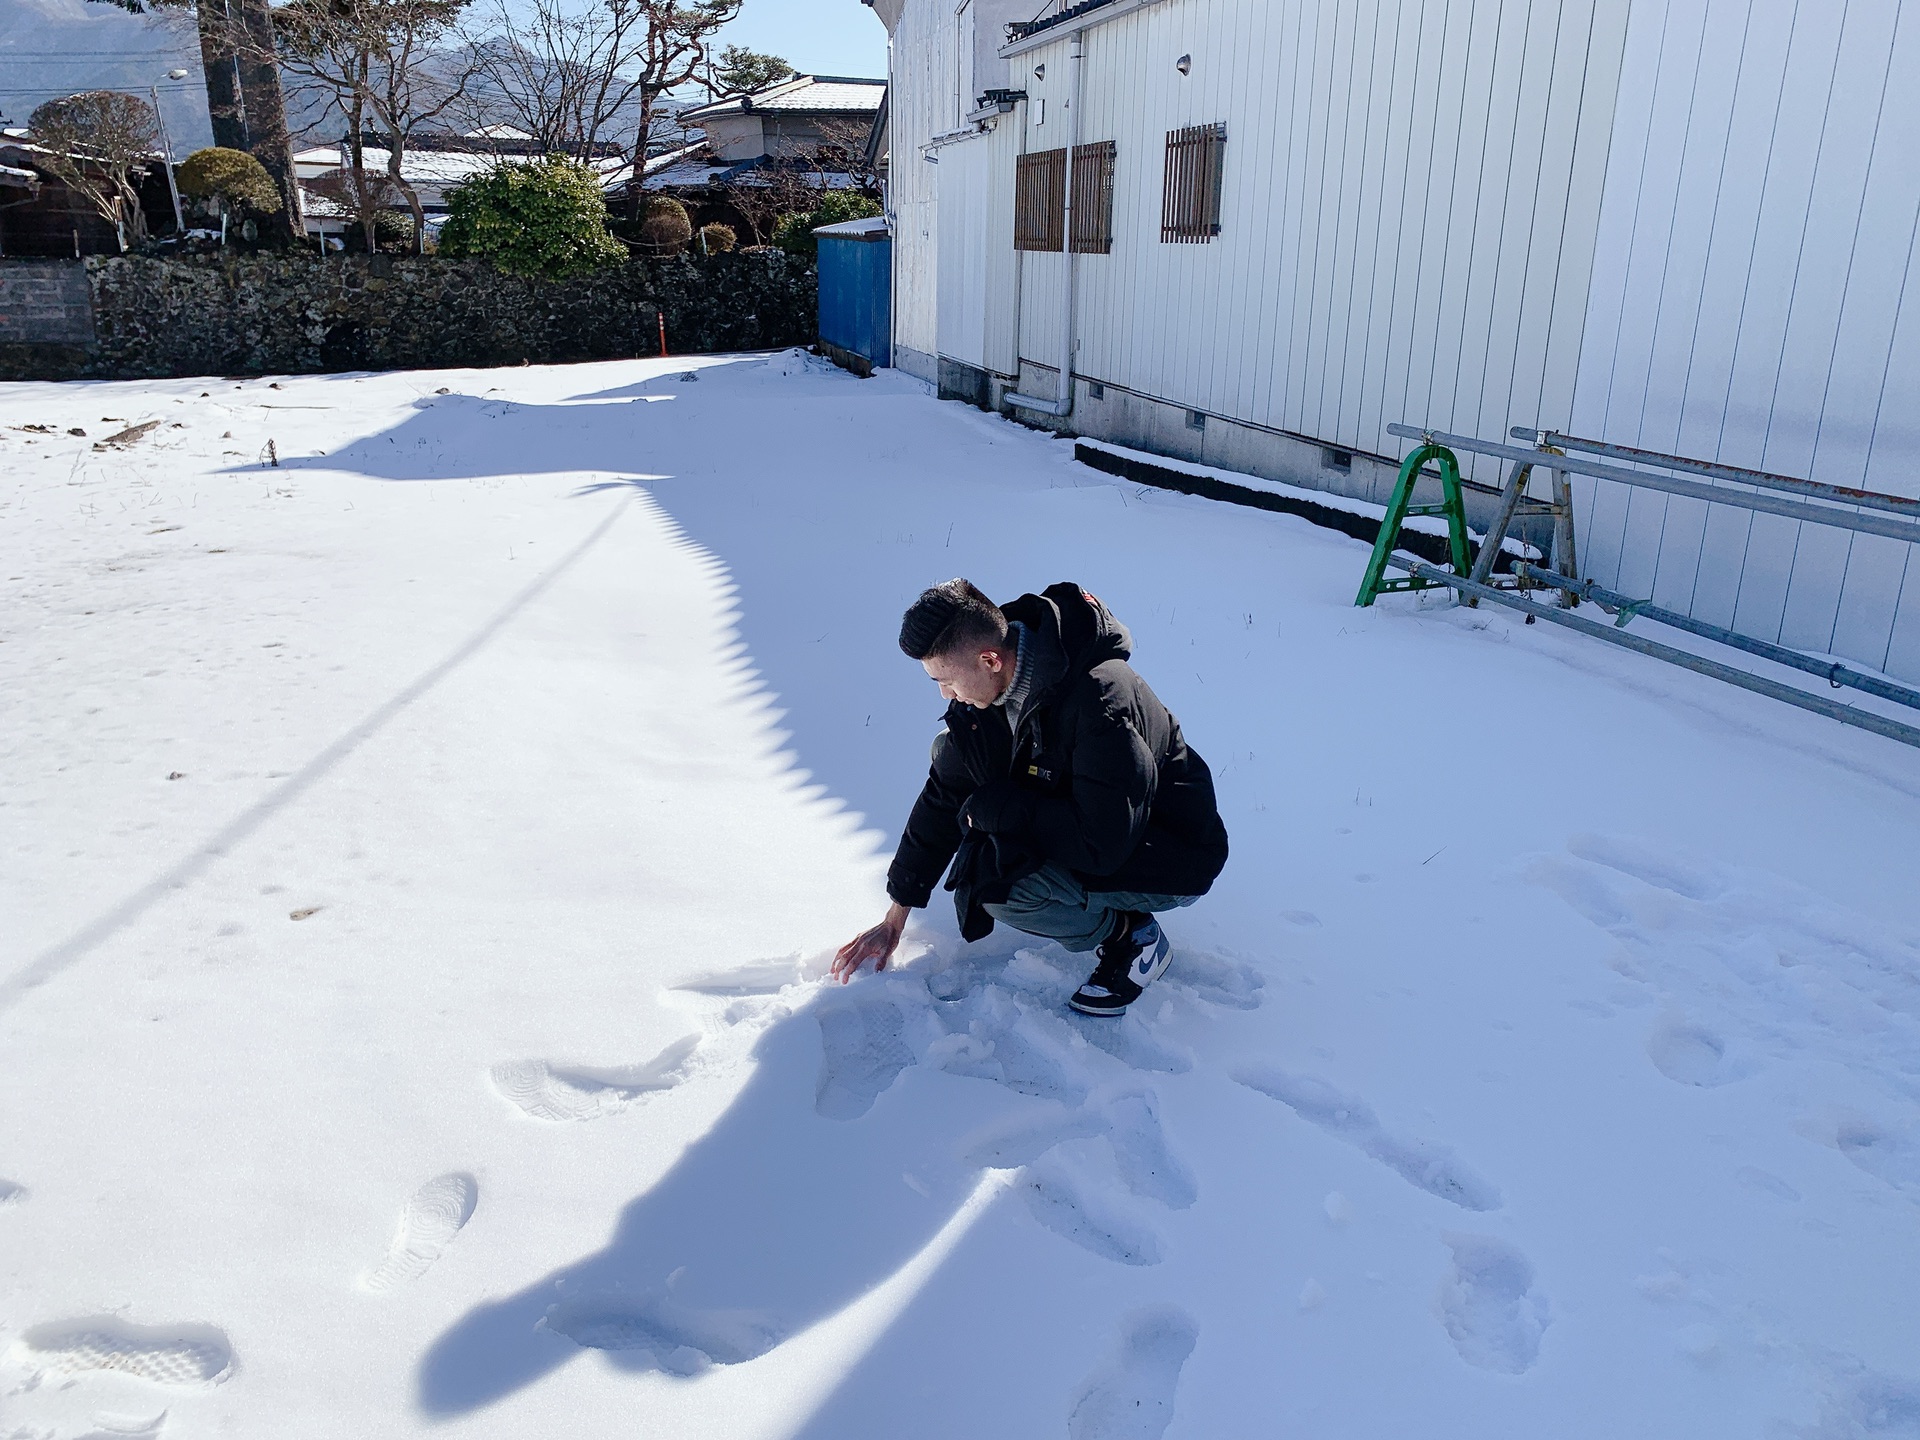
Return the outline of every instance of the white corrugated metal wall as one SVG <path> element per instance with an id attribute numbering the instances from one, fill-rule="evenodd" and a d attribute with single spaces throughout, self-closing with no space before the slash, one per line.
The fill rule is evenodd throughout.
<path id="1" fill-rule="evenodd" d="M 927 369 L 922 378 L 933 379 L 931 360 L 936 355 L 939 305 L 938 168 L 923 161 L 920 147 L 933 136 L 951 128 L 953 51 L 957 38 L 951 2 L 907 0 L 891 38 L 890 58 L 888 207 L 894 222 L 893 335 L 897 364 L 910 370 Z M 913 356 L 899 353 L 903 347 L 927 358 L 917 366 Z"/>
<path id="2" fill-rule="evenodd" d="M 1019 257 L 1013 246 L 1013 193 L 1011 177 L 1021 138 L 1021 115 L 1016 112 L 1001 117 L 987 133 L 938 149 L 938 225 L 945 245 L 939 276 L 938 354 L 1002 375 L 1012 374 L 1014 364 L 1014 308 L 1007 300 L 1016 294 Z"/>
<path id="3" fill-rule="evenodd" d="M 1920 14 L 1893 0 L 1640 0 L 1631 22 L 1571 433 L 1848 485 L 1920 497 L 1920 285 L 1911 285 L 1920 191 Z M 1908 544 L 1606 484 L 1581 486 L 1582 567 L 1602 583 L 1744 632 L 1920 679 L 1920 569 Z"/>
<path id="4" fill-rule="evenodd" d="M 1920 25 L 1891 0 L 1171 0 L 1087 29 L 1083 139 L 1118 143 L 1113 253 L 1079 258 L 1078 373 L 1163 402 L 1372 454 L 1402 453 L 1383 427 L 1396 419 L 1498 437 L 1516 422 L 1919 496 L 1920 324 L 1906 300 L 1920 200 Z M 1920 583 L 1907 545 L 1614 487 L 1581 489 L 1583 569 L 1608 584 L 1782 642 L 1920 678 Z M 1056 361 L 1063 256 L 1025 255 L 1017 285 L 995 268 L 1012 188 L 1012 153 L 1065 143 L 1066 34 L 1013 60 L 1009 82 L 1038 101 L 1021 108 L 951 170 L 953 225 L 971 232 L 944 305 L 963 309 L 944 333 L 934 322 L 934 222 L 917 241 L 925 274 L 902 270 L 908 339 L 1003 374 L 1014 368 L 989 335 L 1018 321 L 1018 354 L 1031 368 Z M 1222 235 L 1207 246 L 1157 241 L 1165 132 L 1213 120 L 1229 126 Z M 945 125 L 953 0 L 910 1 L 895 55 L 913 60 L 922 138 Z M 922 166 L 909 184 L 896 131 L 897 195 L 926 205 L 943 167 Z M 996 228 L 976 253 L 979 214 Z"/>
<path id="5" fill-rule="evenodd" d="M 1373 453 L 1399 453 L 1384 425 L 1399 420 L 1500 434 L 1510 421 L 1566 412 L 1571 402 L 1614 96 L 1627 26 L 1627 0 L 1310 0 L 1281 4 L 1184 0 L 1147 8 L 1086 32 L 1084 139 L 1118 142 L 1114 253 L 1080 258 L 1080 373 L 1180 405 Z M 1209 245 L 1163 245 L 1158 239 L 1165 133 L 1178 127 L 1216 121 L 1229 127 L 1222 234 Z M 1046 364 L 1057 354 L 1059 256 L 1029 257 L 1022 307 L 1021 356 Z M 1068 74 L 1066 38 L 1021 57 L 1028 92 L 1058 107 Z M 1028 134 L 1030 150 L 1063 143 L 1058 108 Z"/>

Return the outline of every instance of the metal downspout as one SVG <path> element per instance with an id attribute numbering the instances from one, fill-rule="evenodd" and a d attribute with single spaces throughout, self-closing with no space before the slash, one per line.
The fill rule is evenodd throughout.
<path id="1" fill-rule="evenodd" d="M 1065 266 L 1060 363 L 1056 398 L 1049 400 L 1012 392 L 1003 397 L 1009 406 L 1061 418 L 1071 414 L 1074 401 L 1075 306 L 1077 270 L 1074 247 L 1074 176 L 1076 153 L 1079 144 L 1084 31 L 1077 29 L 1071 33 L 1069 47 L 1069 93 L 1063 217 L 1063 255 Z M 1016 330 L 1016 366 L 1018 362 L 1018 335 Z"/>
<path id="2" fill-rule="evenodd" d="M 896 95 L 893 33 L 889 30 L 887 44 L 887 83 L 886 98 L 889 115 L 888 164 L 886 178 L 881 185 L 882 216 L 887 223 L 889 240 L 888 337 L 890 366 L 894 365 L 900 348 L 897 333 L 900 307 L 895 299 L 900 293 L 900 272 L 904 240 L 893 201 L 893 158 L 891 154 L 891 104 Z M 938 371 L 935 359 L 935 382 L 937 390 Z M 933 348 L 937 354 L 938 348 L 937 340 Z"/>

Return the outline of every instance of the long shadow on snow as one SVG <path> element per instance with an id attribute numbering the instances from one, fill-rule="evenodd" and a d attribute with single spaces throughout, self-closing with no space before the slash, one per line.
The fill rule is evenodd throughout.
<path id="1" fill-rule="evenodd" d="M 769 1027 L 755 1048 L 756 1072 L 725 1114 L 651 1189 L 625 1206 L 605 1247 L 467 1314 L 431 1346 L 418 1371 L 420 1405 L 434 1417 L 467 1414 L 517 1391 L 590 1349 L 621 1370 L 686 1375 L 752 1359 L 841 1309 L 895 1273 L 938 1232 L 968 1195 L 980 1171 L 958 1159 L 958 1137 L 981 1122 L 998 1096 L 994 1087 L 948 1083 L 920 1089 L 902 1104 L 874 1103 L 916 1061 L 898 1023 L 928 1016 L 922 981 L 903 976 L 826 995 Z M 999 962 L 991 947 L 968 956 L 950 983 L 976 986 Z M 822 1072 L 822 1027 L 834 1030 L 837 1061 Z M 902 1171 L 913 1172 L 924 1194 L 903 1186 Z M 919 999 L 887 1003 L 881 989 Z"/>
<path id="2" fill-rule="evenodd" d="M 462 395 L 421 398 L 418 417 L 323 457 L 283 459 L 283 469 L 348 470 L 404 482 L 567 474 L 604 476 L 581 490 L 643 484 L 694 541 L 724 562 L 738 591 L 737 629 L 786 712 L 797 754 L 814 779 L 892 832 L 919 783 L 942 706 L 928 681 L 894 646 L 900 610 L 923 586 L 962 572 L 1003 597 L 1065 577 L 1098 587 L 1142 558 L 1114 552 L 1106 574 L 1057 575 L 1060 527 L 1079 513 L 1031 483 L 1039 437 L 959 408 L 925 406 L 920 389 L 894 377 L 860 382 L 777 358 L 701 364 L 693 382 L 672 374 L 550 405 Z M 960 1160 L 958 1140 L 1008 1103 L 997 1085 L 915 1084 L 852 1125 L 815 1112 L 823 1024 L 839 1027 L 841 1068 L 826 1077 L 845 1105 L 885 1090 L 912 1057 L 892 1026 L 927 1012 L 927 996 L 894 1008 L 875 992 L 920 982 L 904 976 L 829 995 L 770 1028 L 759 1042 L 755 1075 L 720 1121 L 650 1191 L 626 1205 L 605 1247 L 467 1315 L 433 1345 L 419 1370 L 420 1404 L 432 1415 L 465 1414 L 516 1391 L 591 1348 L 622 1369 L 684 1372 L 751 1359 L 850 1303 L 919 1254 L 970 1192 L 979 1169 Z M 1002 934 L 961 961 L 963 971 L 995 967 L 1015 939 Z M 1061 447 L 1051 447 L 1061 488 L 1111 483 L 1078 475 Z M 1025 447 L 1011 478 L 979 455 L 998 445 Z M 938 930 L 951 931 L 943 896 L 930 917 Z"/>
<path id="3" fill-rule="evenodd" d="M 1073 506 L 1050 508 L 1031 480 L 1037 455 L 1063 488 L 1114 484 L 1071 463 L 1067 447 L 958 405 L 928 406 L 914 383 L 891 375 L 866 381 L 779 356 L 701 364 L 691 382 L 674 373 L 545 405 L 469 395 L 422 397 L 416 418 L 323 457 L 283 459 L 285 469 L 348 470 L 398 481 L 440 481 L 574 472 L 606 477 L 586 486 L 643 485 L 693 540 L 723 561 L 738 592 L 737 628 L 767 688 L 777 696 L 801 767 L 891 839 L 921 781 L 943 705 L 922 672 L 896 649 L 898 617 L 921 588 L 963 573 L 1001 599 L 1066 578 L 1100 590 L 1133 584 L 1152 549 L 1151 527 L 1141 526 L 1138 554 L 1114 548 L 1090 573 L 1060 573 L 1062 548 L 1087 549 L 1062 529 L 1075 523 Z"/>
<path id="4" fill-rule="evenodd" d="M 416 418 L 321 457 L 283 459 L 284 470 L 349 470 L 396 481 L 460 481 L 557 473 L 601 475 L 580 491 L 643 484 L 696 541 L 725 562 L 740 591 L 738 625 L 768 684 L 787 704 L 801 758 L 830 789 L 891 826 L 918 784 L 940 703 L 924 676 L 893 647 L 899 610 L 924 585 L 970 568 L 991 586 L 980 557 L 998 545 L 1009 518 L 990 496 L 965 515 L 944 515 L 955 469 L 936 430 L 968 421 L 956 410 L 929 413 L 913 388 L 805 370 L 765 375 L 778 358 L 704 365 L 691 383 L 672 375 L 544 406 L 464 395 L 421 397 Z M 941 1083 L 845 1124 L 915 1060 L 896 1030 L 909 1019 L 930 1023 L 925 992 L 895 1007 L 881 993 L 921 983 L 905 976 L 830 993 L 765 1031 L 753 1077 L 726 1113 L 651 1190 L 625 1206 L 605 1247 L 469 1313 L 434 1344 L 418 1371 L 420 1405 L 433 1415 L 463 1415 L 517 1391 L 590 1348 L 621 1369 L 681 1373 L 752 1359 L 872 1290 L 923 1249 L 971 1191 L 980 1170 L 959 1160 L 957 1139 L 1007 1102 L 999 1087 Z M 998 968 L 1014 937 L 970 951 L 961 971 Z M 836 1027 L 838 1064 L 823 1080 L 821 1026 Z M 872 553 L 845 559 L 850 542 Z"/>

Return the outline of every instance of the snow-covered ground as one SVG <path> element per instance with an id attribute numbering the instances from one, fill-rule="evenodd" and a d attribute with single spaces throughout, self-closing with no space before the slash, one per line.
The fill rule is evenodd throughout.
<path id="1" fill-rule="evenodd" d="M 862 382 L 793 355 L 405 375 L 0 388 L 0 1056 L 0 1436 L 726 1436 L 726 1440 L 1532 1437 L 1920 1437 L 1920 754 L 1512 616 L 1402 598 L 1354 610 L 1363 547 L 1299 521 L 1125 485 L 1073 463 L 1070 448 L 884 377 Z M 881 914 L 883 870 L 942 707 L 893 634 L 914 593 L 958 573 L 1003 596 L 1074 578 L 1133 626 L 1137 663 L 1216 769 L 1235 856 L 1212 897 L 1170 918 L 1175 967 L 1123 1023 L 1075 1018 L 1060 1003 L 1079 975 L 1064 953 L 1005 933 L 963 948 L 941 896 L 895 974 L 825 986 L 824 956 Z M 164 423 L 120 450 L 95 442 L 147 418 Z"/>

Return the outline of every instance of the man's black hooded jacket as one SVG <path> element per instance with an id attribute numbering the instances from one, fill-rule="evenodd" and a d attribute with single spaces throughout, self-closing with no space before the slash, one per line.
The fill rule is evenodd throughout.
<path id="1" fill-rule="evenodd" d="M 994 927 L 982 905 L 1004 901 L 1014 883 L 1049 861 L 1070 870 L 1089 891 L 1204 895 L 1224 866 L 1229 847 L 1207 764 L 1184 741 L 1177 721 L 1130 665 L 1131 637 L 1100 601 L 1067 582 L 1003 606 L 1006 617 L 1027 627 L 1034 662 L 1042 666 L 1015 736 L 1001 707 L 979 710 L 957 700 L 949 704 L 925 785 L 910 814 L 887 880 L 890 897 L 906 907 L 924 907 L 948 862 L 963 936 L 978 940 Z"/>

